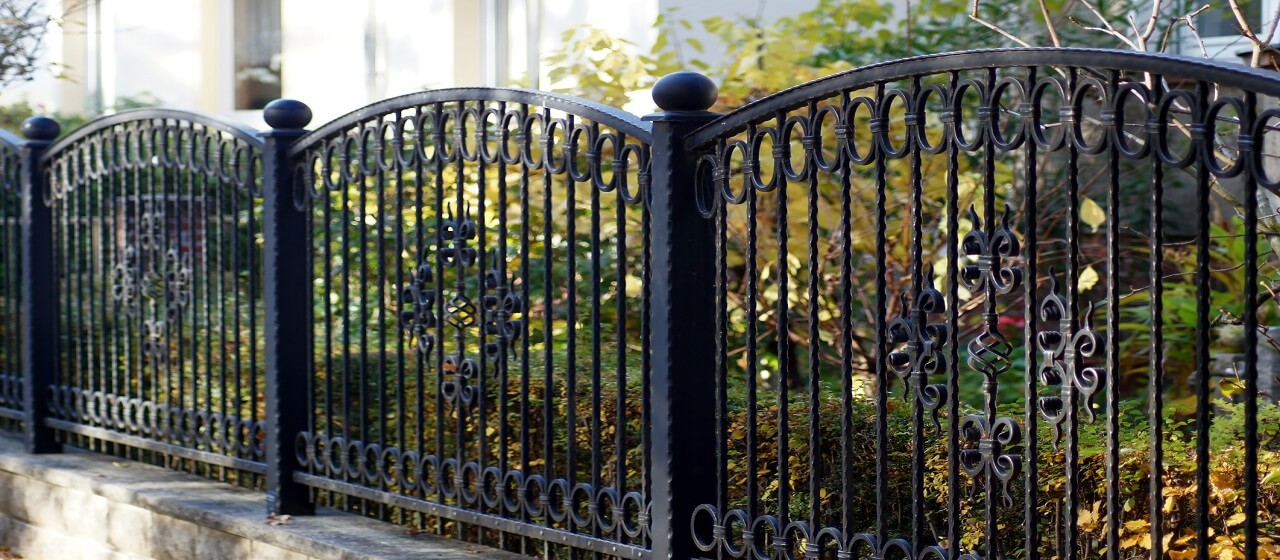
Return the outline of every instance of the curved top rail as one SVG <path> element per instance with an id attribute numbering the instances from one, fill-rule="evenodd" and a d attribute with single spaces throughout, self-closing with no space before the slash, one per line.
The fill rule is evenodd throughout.
<path id="1" fill-rule="evenodd" d="M 7 130 L 0 129 L 0 148 L 7 148 L 16 151 L 19 149 L 24 140 L 17 135 Z"/>
<path id="2" fill-rule="evenodd" d="M 95 119 L 77 129 L 51 146 L 41 158 L 42 162 L 52 159 L 65 149 L 74 145 L 79 141 L 97 132 L 123 123 L 152 120 L 174 120 L 195 123 L 210 129 L 228 133 L 237 140 L 241 140 L 254 147 L 261 147 L 263 143 L 257 131 L 248 127 L 226 121 L 215 116 L 197 112 L 159 108 L 144 108 L 127 110 Z"/>
<path id="3" fill-rule="evenodd" d="M 1276 74 L 1238 65 L 1174 55 L 1107 49 L 1077 48 L 1004 48 L 975 50 L 926 55 L 870 65 L 820 78 L 776 93 L 725 114 L 691 133 L 687 145 L 696 148 L 722 137 L 738 133 L 750 124 L 802 106 L 811 100 L 824 98 L 839 92 L 910 77 L 977 69 L 1046 66 L 1072 66 L 1124 70 L 1187 77 L 1273 96 L 1280 95 L 1280 78 Z"/>
<path id="4" fill-rule="evenodd" d="M 580 98 L 536 90 L 514 88 L 464 87 L 432 90 L 412 93 L 383 100 L 358 109 L 327 123 L 299 139 L 290 149 L 290 156 L 296 156 L 321 141 L 360 122 L 401 109 L 434 103 L 466 101 L 500 101 L 522 103 L 563 111 L 615 128 L 619 131 L 647 143 L 651 142 L 651 125 L 633 114 L 606 105 Z"/>

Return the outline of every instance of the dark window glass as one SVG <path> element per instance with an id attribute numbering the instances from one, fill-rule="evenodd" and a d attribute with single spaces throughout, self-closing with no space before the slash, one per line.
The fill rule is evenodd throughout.
<path id="1" fill-rule="evenodd" d="M 254 110 L 261 109 L 269 102 L 282 96 L 280 67 L 282 40 L 280 8 L 280 0 L 235 0 L 234 9 L 235 29 L 235 110 Z"/>

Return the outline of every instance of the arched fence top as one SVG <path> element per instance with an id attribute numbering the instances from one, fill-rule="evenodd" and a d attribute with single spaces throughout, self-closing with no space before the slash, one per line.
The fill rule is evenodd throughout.
<path id="1" fill-rule="evenodd" d="M 143 108 L 121 111 L 114 114 L 98 118 L 78 128 L 52 145 L 43 155 L 42 163 L 57 157 L 63 151 L 98 132 L 115 126 L 132 122 L 161 121 L 169 121 L 184 122 L 201 125 L 207 129 L 226 133 L 236 140 L 242 141 L 254 147 L 262 147 L 262 141 L 255 129 L 227 121 L 215 116 L 199 112 L 192 111 L 158 108 Z"/>
<path id="2" fill-rule="evenodd" d="M 1169 77 L 1193 77 L 1198 80 L 1270 96 L 1280 96 L 1280 75 L 1240 65 L 1167 54 L 1091 48 L 1004 48 L 985 49 L 926 55 L 864 66 L 807 82 L 771 95 L 728 113 L 693 132 L 686 143 L 693 148 L 700 148 L 717 139 L 737 134 L 752 124 L 774 117 L 779 113 L 796 109 L 813 100 L 820 100 L 840 93 L 912 77 L 993 68 L 1042 67 L 1074 67 L 1160 74 Z"/>
<path id="3" fill-rule="evenodd" d="M 263 142 L 257 130 L 202 113 L 169 109 L 146 108 L 125 111 L 95 119 L 54 143 L 41 157 L 40 164 L 52 178 L 46 186 L 46 201 L 56 200 L 67 190 L 107 172 L 150 167 L 183 169 L 231 182 L 255 196 L 261 194 L 256 183 Z"/>
<path id="4" fill-rule="evenodd" d="M 0 189 L 14 193 L 18 193 L 20 168 L 19 159 L 20 148 L 24 141 L 18 136 L 6 130 L 0 129 Z"/>
<path id="5" fill-rule="evenodd" d="M 388 99 L 365 106 L 327 123 L 298 140 L 291 148 L 290 157 L 296 157 L 335 135 L 375 118 L 401 110 L 438 103 L 478 101 L 483 102 L 503 102 L 527 104 L 563 112 L 587 119 L 601 125 L 611 127 L 646 144 L 651 141 L 651 125 L 632 114 L 606 105 L 580 98 L 536 90 L 513 88 L 465 87 L 416 92 Z"/>

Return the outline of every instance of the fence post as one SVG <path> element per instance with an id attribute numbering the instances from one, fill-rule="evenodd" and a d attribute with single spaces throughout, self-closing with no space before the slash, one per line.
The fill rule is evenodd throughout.
<path id="1" fill-rule="evenodd" d="M 62 131 L 59 123 L 48 117 L 35 116 L 23 122 L 21 132 L 26 140 L 20 147 L 21 171 L 20 187 L 21 221 L 21 291 L 22 295 L 21 320 L 24 326 L 21 344 L 25 425 L 24 436 L 27 453 L 59 453 L 62 447 L 54 430 L 44 423 L 50 412 L 50 389 L 58 380 L 59 357 L 58 352 L 58 281 L 56 268 L 52 209 L 44 201 L 46 187 L 44 174 L 40 164 L 41 156 Z"/>
<path id="2" fill-rule="evenodd" d="M 709 78 L 693 72 L 676 72 L 657 81 L 652 95 L 661 112 L 643 117 L 652 123 L 650 206 L 652 229 L 651 286 L 652 352 L 652 446 L 651 530 L 654 558 L 694 558 L 698 553 L 693 543 L 691 525 L 693 510 L 702 503 L 714 503 L 716 485 L 714 360 L 715 335 L 715 258 L 713 221 L 699 215 L 695 185 L 696 157 L 684 145 L 685 135 L 719 115 L 707 111 L 717 98 L 717 88 Z"/>
<path id="3" fill-rule="evenodd" d="M 292 474 L 301 468 L 295 452 L 297 435 L 306 429 L 313 397 L 308 390 L 311 371 L 309 308 L 311 304 L 309 249 L 306 213 L 294 203 L 295 170 L 289 157 L 289 151 L 294 142 L 304 134 L 312 116 L 311 108 L 299 101 L 279 98 L 264 108 L 263 118 L 272 129 L 262 132 L 264 143 L 262 170 L 264 256 L 263 261 L 263 295 L 265 310 L 265 336 L 267 509 L 270 514 L 306 515 L 314 512 L 314 503 L 308 488 L 293 481 Z"/>

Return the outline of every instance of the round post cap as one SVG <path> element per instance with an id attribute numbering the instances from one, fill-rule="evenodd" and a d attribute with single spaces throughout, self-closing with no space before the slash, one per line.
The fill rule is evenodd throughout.
<path id="1" fill-rule="evenodd" d="M 23 137 L 30 140 L 47 141 L 51 141 L 58 137 L 61 132 L 61 125 L 54 119 L 44 116 L 34 116 L 25 120 L 22 124 L 20 130 Z"/>
<path id="2" fill-rule="evenodd" d="M 313 116 L 311 109 L 303 102 L 292 99 L 278 99 L 270 102 L 263 108 L 263 118 L 270 127 L 277 129 L 301 129 L 306 127 L 310 122 Z"/>
<path id="3" fill-rule="evenodd" d="M 708 77 L 699 73 L 687 71 L 681 71 L 666 75 L 657 81 L 653 88 L 652 98 L 661 110 L 672 112 L 697 112 L 709 110 L 715 103 L 718 97 L 718 89 L 715 83 Z"/>

